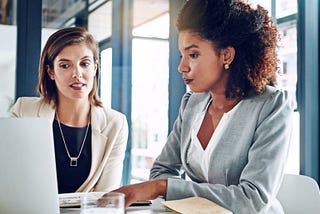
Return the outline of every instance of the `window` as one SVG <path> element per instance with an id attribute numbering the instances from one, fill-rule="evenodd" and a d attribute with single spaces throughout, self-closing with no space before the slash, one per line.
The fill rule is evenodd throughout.
<path id="1" fill-rule="evenodd" d="M 108 1 L 89 14 L 88 19 L 88 31 L 94 36 L 96 40 L 100 42 L 110 37 L 111 37 L 112 29 L 112 1 Z"/>
<path id="2" fill-rule="evenodd" d="M 107 48 L 107 49 L 102 50 L 100 56 L 100 71 L 101 75 L 100 82 L 100 96 L 102 101 L 105 106 L 110 107 L 111 107 L 111 100 L 112 80 L 112 50 L 111 48 Z"/>
<path id="3" fill-rule="evenodd" d="M 251 3 L 259 4 L 269 10 L 271 14 L 276 9 L 276 23 L 279 31 L 280 37 L 280 47 L 278 52 L 278 56 L 280 60 L 279 66 L 280 68 L 277 81 L 279 87 L 287 90 L 293 99 L 292 101 L 295 108 L 297 110 L 297 100 L 296 95 L 297 75 L 298 77 L 297 68 L 297 26 L 296 21 L 297 5 L 297 1 L 288 0 L 284 0 L 276 1 L 275 9 L 271 6 L 271 1 L 267 0 L 252 0 Z M 291 142 L 287 164 L 286 169 L 285 168 L 286 173 L 299 174 L 300 168 L 300 153 L 299 149 L 300 145 L 299 137 L 300 125 L 300 116 L 298 111 L 295 111 L 294 114 L 294 121 L 293 130 L 291 138 Z"/>
<path id="4" fill-rule="evenodd" d="M 0 117 L 4 117 L 8 115 L 8 112 L 15 99 L 15 82 L 16 76 L 15 72 L 16 68 L 15 64 L 16 62 L 16 35 L 17 31 L 16 26 L 10 25 L 0 25 L 0 77 L 1 75 L 0 82 Z"/>
<path id="5" fill-rule="evenodd" d="M 134 38 L 133 43 L 132 96 L 132 151 L 131 155 L 132 165 L 132 179 L 140 181 L 148 179 L 150 169 L 154 160 L 159 154 L 166 141 L 168 130 L 168 78 L 169 74 L 168 70 L 168 42 L 159 40 L 135 39 Z"/>
<path id="6" fill-rule="evenodd" d="M 146 5 L 140 4 L 144 1 L 135 1 L 134 10 L 134 23 L 132 47 L 132 140 L 131 163 L 131 183 L 148 180 L 150 169 L 154 160 L 160 152 L 166 141 L 168 130 L 168 95 L 169 73 L 169 44 L 168 40 L 169 34 L 169 25 L 168 2 L 161 0 L 156 3 L 156 1 L 150 2 Z M 141 16 L 142 12 L 145 16 Z"/>
<path id="7" fill-rule="evenodd" d="M 15 98 L 15 85 L 16 73 L 15 75 L 16 67 L 16 43 L 17 37 L 16 16 L 15 18 L 16 10 L 16 6 L 13 1 L 4 0 L 0 0 L 0 78 L 0 117 L 4 117 L 8 115 L 9 109 L 13 103 Z"/>

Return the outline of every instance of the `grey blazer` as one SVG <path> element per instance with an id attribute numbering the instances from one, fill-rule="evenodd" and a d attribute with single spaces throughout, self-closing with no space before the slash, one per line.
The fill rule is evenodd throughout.
<path id="1" fill-rule="evenodd" d="M 293 110 L 287 92 L 267 86 L 264 92 L 259 95 L 253 94 L 240 102 L 237 110 L 234 114 L 212 154 L 209 170 L 209 182 L 201 180 L 192 170 L 189 166 L 188 150 L 191 142 L 191 128 L 196 118 L 197 113 L 204 110 L 211 98 L 210 93 L 186 93 L 183 97 L 178 117 L 161 153 L 155 161 L 150 173 L 150 179 L 168 178 L 166 199 L 171 200 L 194 196 L 201 196 L 213 201 L 230 210 L 234 213 L 283 213 L 283 209 L 276 196 L 283 178 L 292 127 L 292 118 Z M 192 181 L 188 181 L 180 178 L 184 171 Z"/>
<path id="2" fill-rule="evenodd" d="M 121 179 L 125 152 L 128 136 L 128 126 L 126 117 L 121 113 L 109 108 L 104 108 L 91 105 L 92 149 L 92 159 L 90 172 L 88 177 L 84 182 L 77 190 L 76 192 L 102 191 L 107 192 L 119 187 L 121 183 Z M 54 105 L 50 105 L 43 102 L 43 99 L 36 97 L 20 97 L 11 110 L 11 117 L 34 117 L 47 118 L 51 121 L 54 121 L 55 111 Z"/>

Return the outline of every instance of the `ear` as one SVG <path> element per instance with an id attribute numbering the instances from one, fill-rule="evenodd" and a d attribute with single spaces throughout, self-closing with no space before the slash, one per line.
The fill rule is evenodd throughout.
<path id="1" fill-rule="evenodd" d="M 99 65 L 97 60 L 94 64 L 94 68 L 95 74 L 95 76 Z"/>
<path id="2" fill-rule="evenodd" d="M 46 66 L 46 71 L 48 74 L 51 80 L 55 80 L 55 77 L 53 69 L 50 69 L 49 65 Z"/>
<path id="3" fill-rule="evenodd" d="M 229 65 L 233 62 L 235 55 L 235 51 L 234 47 L 230 46 L 227 47 L 222 50 L 223 63 L 225 64 L 229 64 Z"/>

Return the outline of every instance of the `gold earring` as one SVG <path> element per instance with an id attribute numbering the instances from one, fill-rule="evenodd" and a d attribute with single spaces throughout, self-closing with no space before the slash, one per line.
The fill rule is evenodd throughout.
<path id="1" fill-rule="evenodd" d="M 230 68 L 228 63 L 224 64 L 224 69 L 227 70 Z"/>

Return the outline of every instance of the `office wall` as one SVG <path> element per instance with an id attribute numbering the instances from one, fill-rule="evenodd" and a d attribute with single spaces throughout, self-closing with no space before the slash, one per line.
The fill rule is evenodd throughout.
<path id="1" fill-rule="evenodd" d="M 0 25 L 0 117 L 7 116 L 8 110 L 12 104 L 14 100 L 15 92 L 15 77 L 16 47 L 16 26 L 8 25 Z"/>

